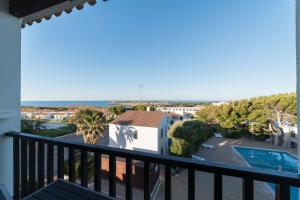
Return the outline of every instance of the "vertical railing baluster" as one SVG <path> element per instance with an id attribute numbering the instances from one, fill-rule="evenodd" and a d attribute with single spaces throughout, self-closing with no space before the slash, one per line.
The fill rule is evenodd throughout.
<path id="1" fill-rule="evenodd" d="M 14 179 L 13 186 L 13 196 L 14 200 L 18 200 L 20 197 L 20 145 L 19 138 L 13 138 L 13 152 L 14 156 L 13 165 L 13 175 Z"/>
<path id="2" fill-rule="evenodd" d="M 253 194 L 254 188 L 254 181 L 250 178 L 246 177 L 248 178 L 244 178 L 243 181 L 243 200 L 253 200 L 254 198 L 254 192 Z"/>
<path id="3" fill-rule="evenodd" d="M 290 200 L 290 186 L 286 184 L 276 184 L 275 189 L 275 200 Z"/>
<path id="4" fill-rule="evenodd" d="M 87 169 L 88 171 L 87 166 L 87 152 L 83 150 L 81 152 L 81 169 L 80 173 L 81 179 L 81 185 L 86 187 L 87 186 L 88 178 Z"/>
<path id="5" fill-rule="evenodd" d="M 53 145 L 48 143 L 47 146 L 47 184 L 51 183 L 52 181 L 53 183 L 53 177 L 54 161 L 53 150 Z"/>
<path id="6" fill-rule="evenodd" d="M 172 185 L 171 172 L 171 167 L 167 165 L 165 167 L 165 200 L 171 200 L 172 196 L 171 189 Z"/>
<path id="7" fill-rule="evenodd" d="M 214 176 L 214 200 L 222 200 L 222 174 L 218 173 L 215 173 Z"/>
<path id="8" fill-rule="evenodd" d="M 101 168 L 102 164 L 101 159 L 101 154 L 100 154 L 96 152 L 94 154 L 94 190 L 97 191 L 101 192 Z"/>
<path id="9" fill-rule="evenodd" d="M 36 156 L 35 145 L 36 145 L 35 141 L 31 140 L 29 140 L 29 192 L 32 193 L 35 191 L 36 183 Z"/>
<path id="10" fill-rule="evenodd" d="M 42 188 L 45 184 L 45 159 L 44 161 L 45 153 L 45 148 L 44 143 L 40 142 L 38 144 L 38 188 Z"/>
<path id="11" fill-rule="evenodd" d="M 27 194 L 28 193 L 27 186 L 28 185 L 27 180 L 27 161 L 28 163 L 27 141 L 26 139 L 22 139 L 21 142 L 21 198 L 24 198 Z"/>
<path id="12" fill-rule="evenodd" d="M 75 182 L 75 150 L 73 148 L 69 148 L 68 151 L 68 167 L 69 181 L 71 182 Z"/>
<path id="13" fill-rule="evenodd" d="M 64 146 L 60 145 L 58 145 L 57 148 L 57 174 L 58 178 L 63 179 L 64 179 Z"/>
<path id="14" fill-rule="evenodd" d="M 132 186 L 132 160 L 128 158 L 126 160 L 126 200 L 132 200 L 133 189 Z"/>
<path id="15" fill-rule="evenodd" d="M 116 197 L 116 157 L 113 155 L 109 155 L 109 196 Z"/>
<path id="16" fill-rule="evenodd" d="M 147 161 L 145 161 L 144 164 L 144 198 L 145 200 L 149 200 L 151 199 L 150 184 L 150 163 Z"/>
<path id="17" fill-rule="evenodd" d="M 195 170 L 192 169 L 188 169 L 188 200 L 194 200 L 195 198 Z"/>

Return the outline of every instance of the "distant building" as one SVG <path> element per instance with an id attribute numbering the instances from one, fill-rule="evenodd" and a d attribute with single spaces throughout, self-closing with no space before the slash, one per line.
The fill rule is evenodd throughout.
<path id="1" fill-rule="evenodd" d="M 276 145 L 280 145 L 285 146 L 291 148 L 297 148 L 298 144 L 297 140 L 298 136 L 297 124 L 292 124 L 288 121 L 283 121 L 281 127 L 283 132 L 279 131 L 279 126 L 277 122 L 274 123 L 274 127 L 277 128 L 278 131 L 277 132 L 273 134 L 271 138 L 266 141 L 271 142 Z"/>
<path id="2" fill-rule="evenodd" d="M 60 111 L 62 112 L 57 112 L 53 114 L 52 115 L 52 120 L 64 120 L 73 116 L 75 112 L 76 111 Z"/>
<path id="3" fill-rule="evenodd" d="M 284 137 L 283 141 L 283 145 L 291 148 L 297 148 L 298 144 L 297 139 L 298 136 L 297 125 L 285 124 L 283 126 Z"/>
<path id="4" fill-rule="evenodd" d="M 157 110 L 162 112 L 175 113 L 180 115 L 184 118 L 182 119 L 189 119 L 194 116 L 195 116 L 197 111 L 203 109 L 203 106 L 196 106 L 192 107 L 158 107 Z"/>
<path id="5" fill-rule="evenodd" d="M 32 119 L 33 117 L 36 113 L 37 112 L 21 112 L 21 118 L 24 119 Z"/>
<path id="6" fill-rule="evenodd" d="M 33 119 L 50 120 L 63 120 L 67 118 L 71 117 L 74 115 L 75 111 L 71 110 L 57 112 L 52 110 L 23 110 L 21 113 L 22 120 L 23 119 Z"/>
<path id="7" fill-rule="evenodd" d="M 52 113 L 46 112 L 41 112 L 36 114 L 32 117 L 36 119 L 47 120 L 51 120 L 52 116 Z"/>
<path id="8" fill-rule="evenodd" d="M 219 102 L 215 102 L 211 104 L 215 106 L 227 105 L 231 102 L 225 101 L 221 101 Z"/>
<path id="9" fill-rule="evenodd" d="M 52 115 L 52 120 L 63 120 L 69 117 L 68 113 L 62 112 L 64 113 L 56 113 Z"/>
<path id="10" fill-rule="evenodd" d="M 180 115 L 175 113 L 169 112 L 167 113 L 169 120 L 169 125 L 171 126 L 172 125 L 178 121 L 182 121 L 183 119 L 184 118 Z"/>
<path id="11" fill-rule="evenodd" d="M 109 124 L 109 146 L 119 148 L 148 152 L 155 153 L 166 154 L 168 151 L 168 140 L 167 133 L 169 125 L 169 119 L 167 114 L 163 112 L 153 111 L 127 111 L 121 115 Z"/>

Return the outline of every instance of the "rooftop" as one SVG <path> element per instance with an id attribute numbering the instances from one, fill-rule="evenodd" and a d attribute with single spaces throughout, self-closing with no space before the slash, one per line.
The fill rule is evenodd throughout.
<path id="1" fill-rule="evenodd" d="M 167 113 L 169 117 L 176 118 L 178 118 L 183 117 L 181 115 L 173 112 L 169 112 Z"/>
<path id="2" fill-rule="evenodd" d="M 147 127 L 159 127 L 160 124 L 162 119 L 166 116 L 166 113 L 157 111 L 128 111 L 121 115 L 111 122 L 111 124 L 125 125 L 129 125 Z"/>

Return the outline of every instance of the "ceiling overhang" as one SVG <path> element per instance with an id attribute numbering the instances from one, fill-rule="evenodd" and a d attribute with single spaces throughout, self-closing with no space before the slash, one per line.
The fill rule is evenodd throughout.
<path id="1" fill-rule="evenodd" d="M 10 14 L 18 18 L 22 18 L 22 27 L 25 27 L 26 24 L 31 26 L 34 22 L 39 23 L 44 19 L 50 20 L 53 15 L 57 17 L 61 15 L 64 12 L 68 14 L 75 8 L 79 10 L 83 9 L 84 4 L 88 3 L 90 5 L 95 5 L 97 0 L 10 0 Z M 103 0 L 101 1 L 107 1 Z"/>

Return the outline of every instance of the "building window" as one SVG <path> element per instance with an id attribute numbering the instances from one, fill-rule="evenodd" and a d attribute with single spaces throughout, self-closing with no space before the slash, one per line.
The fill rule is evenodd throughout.
<path id="1" fill-rule="evenodd" d="M 136 131 L 134 131 L 134 135 L 133 133 L 134 137 L 134 139 L 138 139 L 138 132 Z"/>
<path id="2" fill-rule="evenodd" d="M 161 128 L 161 138 L 163 138 L 163 128 Z"/>
<path id="3" fill-rule="evenodd" d="M 161 154 L 163 154 L 163 148 L 161 146 Z"/>
<path id="4" fill-rule="evenodd" d="M 296 138 L 296 135 L 294 131 L 291 131 L 290 133 L 292 138 Z"/>

